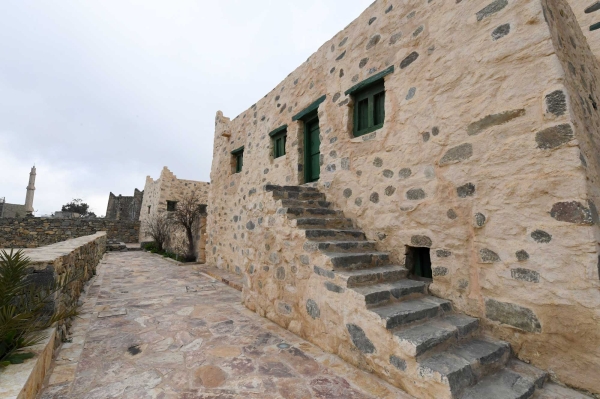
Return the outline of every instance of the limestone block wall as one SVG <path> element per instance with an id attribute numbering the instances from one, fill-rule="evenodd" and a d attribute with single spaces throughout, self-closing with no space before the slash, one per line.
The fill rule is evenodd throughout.
<path id="1" fill-rule="evenodd" d="M 107 233 L 101 232 L 92 235 L 76 238 L 37 248 L 25 250 L 25 255 L 31 259 L 32 263 L 29 278 L 31 284 L 47 285 L 50 281 L 55 281 L 66 273 L 77 278 L 63 290 L 56 295 L 53 302 L 54 308 L 58 310 L 68 309 L 75 306 L 85 283 L 96 273 L 96 268 L 106 250 Z M 60 322 L 57 329 L 60 338 L 66 338 L 66 322 Z"/>
<path id="2" fill-rule="evenodd" d="M 140 226 L 140 221 L 124 221 L 100 219 L 69 219 L 37 218 L 30 217 L 26 218 L 0 218 L 0 248 L 34 248 L 48 245 L 79 237 L 91 235 L 102 231 L 106 232 L 108 240 L 116 240 L 127 243 L 133 243 L 138 242 Z"/>
<path id="3" fill-rule="evenodd" d="M 190 180 L 179 179 L 166 167 L 164 167 L 159 178 L 155 180 L 147 175 L 140 215 L 141 228 L 140 235 L 140 242 L 152 241 L 151 237 L 147 236 L 145 225 L 153 216 L 167 211 L 167 201 L 179 201 L 194 191 L 199 198 L 201 204 L 207 204 L 209 195 L 210 183 Z M 200 262 L 204 260 L 205 236 L 204 232 L 206 227 L 205 219 L 201 218 L 198 222 L 198 230 L 195 235 L 196 239 L 197 256 Z M 166 248 L 177 253 L 181 252 L 186 246 L 186 240 L 184 230 L 175 230 Z"/>
<path id="4" fill-rule="evenodd" d="M 338 208 L 357 221 L 366 234 L 402 265 L 413 235 L 429 237 L 435 278 L 430 288 L 435 295 L 452 300 L 456 309 L 480 318 L 486 331 L 510 342 L 519 357 L 553 373 L 558 380 L 599 393 L 600 331 L 596 328 L 600 312 L 600 254 L 597 211 L 599 200 L 596 82 L 599 76 L 598 64 L 566 0 L 482 0 L 464 1 L 378 0 L 256 104 L 232 120 L 217 112 L 209 205 L 207 262 L 245 275 L 248 284 L 252 283 L 251 270 L 263 270 L 259 280 L 244 288 L 244 295 L 276 307 L 278 300 L 301 303 L 310 286 L 298 286 L 287 272 L 281 280 L 264 256 L 304 274 L 315 265 L 295 262 L 291 241 L 273 249 L 276 231 L 254 238 L 256 226 L 275 226 L 276 221 L 260 192 L 265 184 L 303 184 L 303 123 L 291 118 L 324 94 L 327 98 L 318 108 L 321 137 L 321 175 L 317 185 Z M 385 125 L 375 133 L 353 138 L 353 99 L 343 93 L 353 85 L 393 65 L 396 71 L 386 77 Z M 267 133 L 288 124 L 287 155 L 273 160 L 273 144 Z M 241 173 L 233 173 L 231 151 L 244 145 L 244 166 Z M 258 284 L 282 287 L 267 294 L 257 288 Z M 287 324 L 303 319 L 291 310 Z M 273 308 L 264 314 L 276 321 Z"/>

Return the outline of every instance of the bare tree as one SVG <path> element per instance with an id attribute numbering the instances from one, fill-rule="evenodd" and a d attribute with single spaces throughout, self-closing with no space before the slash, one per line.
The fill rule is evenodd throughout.
<path id="1" fill-rule="evenodd" d="M 196 191 L 194 191 L 184 196 L 176 205 L 176 209 L 172 213 L 171 218 L 174 224 L 184 229 L 186 235 L 188 247 L 187 250 L 186 260 L 190 261 L 194 260 L 194 229 L 197 225 L 201 216 L 206 213 L 206 206 L 201 204 Z"/>
<path id="2" fill-rule="evenodd" d="M 145 222 L 145 226 L 146 234 L 152 237 L 157 246 L 157 250 L 162 253 L 165 245 L 169 239 L 172 229 L 172 224 L 170 218 L 164 213 L 158 213 L 153 215 Z"/>

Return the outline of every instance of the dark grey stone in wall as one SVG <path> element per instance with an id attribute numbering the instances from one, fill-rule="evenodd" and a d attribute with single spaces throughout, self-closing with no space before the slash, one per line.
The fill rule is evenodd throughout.
<path id="1" fill-rule="evenodd" d="M 390 357 L 390 364 L 391 364 L 396 368 L 401 371 L 405 371 L 407 366 L 406 363 L 406 361 L 396 356 L 392 355 Z"/>
<path id="2" fill-rule="evenodd" d="M 476 135 L 489 128 L 496 125 L 501 125 L 521 116 L 525 115 L 525 109 L 519 109 L 517 110 L 507 111 L 502 113 L 485 116 L 485 117 L 471 124 L 467 128 L 467 132 L 469 136 Z"/>
<path id="3" fill-rule="evenodd" d="M 471 143 L 466 143 L 450 149 L 445 154 L 440 161 L 439 165 L 442 166 L 453 163 L 456 163 L 465 160 L 469 158 L 473 155 L 473 148 Z"/>
<path id="4" fill-rule="evenodd" d="M 492 33 L 492 37 L 494 41 L 495 41 L 509 34 L 511 29 L 511 27 L 509 23 L 496 27 Z"/>
<path id="5" fill-rule="evenodd" d="M 560 221 L 582 225 L 593 225 L 592 211 L 579 202 L 573 201 L 571 202 L 563 202 L 555 203 L 552 208 L 550 213 L 553 218 Z"/>
<path id="6" fill-rule="evenodd" d="M 314 319 L 320 318 L 320 310 L 317 304 L 314 300 L 310 299 L 308 299 L 306 303 L 306 309 L 308 314 Z"/>
<path id="7" fill-rule="evenodd" d="M 464 185 L 457 188 L 457 195 L 461 198 L 465 198 L 469 196 L 473 196 L 474 195 L 476 190 L 475 186 L 471 183 L 468 183 Z"/>
<path id="8" fill-rule="evenodd" d="M 505 8 L 508 4 L 508 0 L 496 0 L 478 12 L 476 13 L 477 21 L 480 21 L 487 17 L 500 11 Z"/>
<path id="9" fill-rule="evenodd" d="M 557 116 L 561 116 L 565 114 L 567 110 L 567 106 L 566 97 L 565 93 L 561 90 L 557 90 L 548 94 L 545 98 L 547 111 Z"/>
<path id="10" fill-rule="evenodd" d="M 516 256 L 518 260 L 518 261 L 522 262 L 528 260 L 530 257 L 528 253 L 524 250 L 521 250 L 516 252 Z"/>
<path id="11" fill-rule="evenodd" d="M 544 231 L 540 230 L 536 230 L 530 234 L 532 235 L 531 236 L 536 242 L 541 243 L 549 243 L 552 239 L 552 235 Z"/>
<path id="12" fill-rule="evenodd" d="M 487 248 L 484 248 L 479 251 L 480 255 L 481 262 L 484 263 L 491 263 L 500 262 L 501 260 L 500 256 L 495 252 Z"/>
<path id="13" fill-rule="evenodd" d="M 416 235 L 411 237 L 411 245 L 415 246 L 416 247 L 425 247 L 430 248 L 432 245 L 432 241 L 429 237 L 422 235 Z"/>
<path id="14" fill-rule="evenodd" d="M 347 324 L 346 326 L 351 338 L 353 343 L 361 352 L 365 354 L 369 354 L 374 353 L 376 349 L 372 342 L 368 338 L 365 333 L 363 329 L 358 326 L 354 324 Z"/>
<path id="15" fill-rule="evenodd" d="M 539 280 L 540 276 L 538 272 L 532 270 L 521 268 L 514 268 L 516 269 L 511 269 L 511 277 L 514 279 L 528 282 L 539 283 Z"/>
<path id="16" fill-rule="evenodd" d="M 412 189 L 408 191 L 407 190 L 406 197 L 407 199 L 412 200 L 420 200 L 425 198 L 426 196 L 424 190 L 420 189 Z"/>
<path id="17" fill-rule="evenodd" d="M 410 65 L 415 61 L 416 61 L 419 56 L 420 55 L 416 52 L 412 52 L 405 58 L 404 58 L 400 64 L 400 68 L 403 69 L 404 69 Z"/>
<path id="18" fill-rule="evenodd" d="M 539 149 L 553 149 L 558 147 L 574 139 L 574 134 L 572 128 L 570 124 L 562 124 L 560 125 L 554 126 L 541 131 L 536 134 L 536 141 Z"/>
<path id="19" fill-rule="evenodd" d="M 502 302 L 491 299 L 486 299 L 486 316 L 488 319 L 512 326 L 527 332 L 537 333 L 541 333 L 541 325 L 536 315 L 532 310 L 515 304 Z"/>

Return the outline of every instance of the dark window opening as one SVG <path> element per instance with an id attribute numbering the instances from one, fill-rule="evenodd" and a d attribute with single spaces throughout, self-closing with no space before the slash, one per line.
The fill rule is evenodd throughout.
<path id="1" fill-rule="evenodd" d="M 411 272 L 414 277 L 422 278 L 431 279 L 433 278 L 432 271 L 430 253 L 430 248 L 416 247 L 408 247 L 408 251 L 406 257 L 406 266 Z"/>
<path id="2" fill-rule="evenodd" d="M 148 214 L 150 214 L 151 210 L 151 206 L 148 206 Z"/>
<path id="3" fill-rule="evenodd" d="M 381 80 L 354 94 L 354 136 L 357 137 L 367 134 L 379 129 L 383 126 L 385 117 L 385 92 L 384 81 Z"/>
<path id="4" fill-rule="evenodd" d="M 167 211 L 172 212 L 176 210 L 177 201 L 167 201 Z"/>

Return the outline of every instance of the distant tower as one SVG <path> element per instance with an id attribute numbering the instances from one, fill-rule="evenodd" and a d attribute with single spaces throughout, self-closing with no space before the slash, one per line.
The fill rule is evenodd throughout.
<path id="1" fill-rule="evenodd" d="M 27 187 L 27 191 L 25 205 L 25 211 L 28 215 L 32 215 L 34 211 L 33 207 L 34 193 L 35 189 L 36 169 L 34 165 L 31 170 L 29 179 L 29 183 Z"/>

